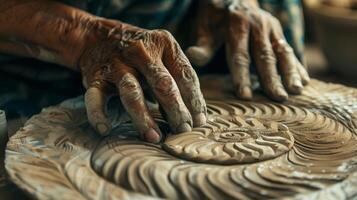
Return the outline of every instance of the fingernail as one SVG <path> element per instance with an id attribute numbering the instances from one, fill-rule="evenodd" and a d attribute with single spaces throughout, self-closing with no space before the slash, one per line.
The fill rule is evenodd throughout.
<path id="1" fill-rule="evenodd" d="M 250 87 L 246 86 L 242 87 L 239 90 L 239 97 L 244 100 L 248 100 L 252 99 L 252 92 Z"/>
<path id="2" fill-rule="evenodd" d="M 151 129 L 145 133 L 144 136 L 146 141 L 148 142 L 155 143 L 159 143 L 161 141 L 161 137 L 159 133 L 153 129 Z"/>
<path id="3" fill-rule="evenodd" d="M 107 124 L 103 123 L 97 123 L 96 126 L 97 131 L 102 135 L 107 135 L 109 132 L 109 128 Z"/>
<path id="4" fill-rule="evenodd" d="M 180 125 L 176 128 L 176 133 L 178 133 L 187 132 L 192 130 L 192 128 L 188 123 L 184 123 Z"/>
<path id="5" fill-rule="evenodd" d="M 206 123 L 206 117 L 204 113 L 200 113 L 193 116 L 193 122 L 195 127 L 203 125 Z"/>
<path id="6" fill-rule="evenodd" d="M 303 86 L 301 82 L 302 81 L 300 81 L 296 79 L 292 82 L 292 88 L 294 91 L 292 92 L 299 94 L 302 92 Z"/>
<path id="7" fill-rule="evenodd" d="M 277 98 L 279 98 L 276 100 L 280 101 L 284 101 L 288 99 L 288 95 L 284 89 L 280 87 L 278 87 L 276 91 Z"/>

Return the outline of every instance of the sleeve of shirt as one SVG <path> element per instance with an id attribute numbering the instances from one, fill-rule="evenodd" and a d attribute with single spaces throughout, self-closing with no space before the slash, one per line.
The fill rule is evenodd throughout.
<path id="1" fill-rule="evenodd" d="M 143 28 L 152 29 L 162 28 L 171 29 L 175 26 L 182 17 L 189 7 L 192 1 L 193 0 L 145 0 L 147 1 L 139 0 L 105 0 L 101 1 L 93 1 L 88 3 L 87 10 L 88 11 L 96 15 L 108 18 L 121 20 L 127 23 L 138 26 Z"/>

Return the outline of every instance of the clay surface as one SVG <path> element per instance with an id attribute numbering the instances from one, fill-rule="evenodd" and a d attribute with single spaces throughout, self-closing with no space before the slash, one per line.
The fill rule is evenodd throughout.
<path id="1" fill-rule="evenodd" d="M 178 157 L 193 161 L 220 164 L 237 164 L 264 160 L 276 157 L 288 151 L 293 145 L 294 138 L 288 128 L 284 125 L 280 123 L 261 121 L 254 118 L 243 118 L 238 115 L 212 115 L 207 124 L 190 132 L 171 136 L 166 141 L 162 146 L 166 151 Z"/>
<path id="2" fill-rule="evenodd" d="M 65 199 L 153 199 L 161 198 L 174 199 L 254 199 L 277 198 L 314 199 L 354 199 L 357 194 L 357 90 L 340 85 L 328 84 L 314 80 L 304 91 L 302 95 L 290 97 L 288 102 L 281 104 L 275 103 L 257 94 L 252 101 L 241 101 L 236 99 L 226 79 L 216 77 L 213 87 L 210 76 L 201 80 L 204 95 L 208 101 L 208 124 L 177 136 L 167 133 L 167 139 L 161 145 L 142 142 L 127 116 L 118 114 L 123 110 L 119 107 L 110 109 L 110 113 L 113 129 L 108 137 L 98 137 L 88 123 L 82 98 L 67 101 L 58 106 L 45 109 L 38 115 L 31 118 L 21 130 L 11 137 L 7 147 L 6 158 L 6 168 L 12 181 L 35 198 L 44 199 L 58 198 Z M 154 117 L 163 132 L 169 130 L 168 125 L 154 109 Z"/>

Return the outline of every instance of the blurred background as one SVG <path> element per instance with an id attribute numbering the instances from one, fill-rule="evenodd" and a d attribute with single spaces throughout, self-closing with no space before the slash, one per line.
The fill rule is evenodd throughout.
<path id="1" fill-rule="evenodd" d="M 340 83 L 353 87 L 357 87 L 357 0 L 303 0 L 305 21 L 306 43 L 305 55 L 310 75 L 314 78 L 329 82 Z"/>

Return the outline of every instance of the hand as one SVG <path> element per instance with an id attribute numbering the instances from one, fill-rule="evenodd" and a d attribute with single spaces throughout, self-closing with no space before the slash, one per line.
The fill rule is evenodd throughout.
<path id="1" fill-rule="evenodd" d="M 112 86 L 117 88 L 122 103 L 142 138 L 150 142 L 160 142 L 161 132 L 150 114 L 144 98 L 142 84 L 148 84 L 166 115 L 171 128 L 174 133 L 190 131 L 192 126 L 200 126 L 206 122 L 206 106 L 200 88 L 198 77 L 176 41 L 169 32 L 162 30 L 146 30 L 116 21 L 104 19 L 98 19 L 90 29 L 78 64 L 83 77 L 84 84 L 87 89 L 85 99 L 88 117 L 91 124 L 101 134 L 107 134 L 110 129 L 110 124 L 105 114 L 105 105 Z"/>
<path id="2" fill-rule="evenodd" d="M 287 91 L 292 94 L 300 94 L 304 85 L 308 84 L 309 78 L 308 73 L 296 57 L 292 49 L 286 41 L 283 34 L 282 28 L 278 20 L 269 13 L 259 8 L 258 3 L 254 0 L 219 0 L 215 1 L 201 0 L 198 13 L 197 36 L 197 41 L 195 46 L 188 48 L 187 53 L 188 58 L 195 64 L 201 66 L 207 64 L 214 55 L 215 52 L 224 42 L 226 50 L 227 61 L 231 74 L 237 96 L 243 99 L 252 99 L 251 85 L 249 73 L 249 67 L 252 60 L 256 66 L 261 85 L 266 94 L 276 101 L 282 101 L 288 98 Z"/>
<path id="3" fill-rule="evenodd" d="M 119 93 L 122 103 L 132 120 L 142 138 L 150 142 L 159 142 L 161 138 L 161 133 L 150 114 L 144 99 L 142 84 L 148 84 L 166 115 L 168 122 L 174 133 L 190 131 L 192 126 L 200 126 L 206 122 L 206 105 L 200 90 L 198 78 L 188 60 L 175 40 L 169 32 L 161 30 L 149 31 L 115 21 L 99 18 L 83 11 L 55 1 L 41 0 L 26 1 L 18 0 L 5 1 L 0 4 L 0 52 L 12 53 L 17 55 L 35 58 L 62 65 L 73 70 L 78 70 L 82 73 L 84 85 L 87 89 L 85 100 L 89 122 L 102 135 L 107 134 L 111 128 L 105 113 L 106 101 L 113 88 Z"/>

